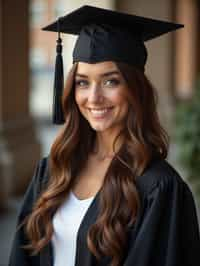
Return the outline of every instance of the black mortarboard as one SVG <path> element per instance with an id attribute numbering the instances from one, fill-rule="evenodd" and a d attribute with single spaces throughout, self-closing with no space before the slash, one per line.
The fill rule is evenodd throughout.
<path id="1" fill-rule="evenodd" d="M 147 59 L 147 51 L 144 42 L 150 40 L 168 32 L 181 28 L 184 25 L 147 18 L 119 12 L 86 5 L 64 16 L 53 23 L 43 28 L 42 30 L 58 32 L 56 68 L 55 73 L 54 98 L 54 106 L 53 123 L 60 124 L 64 122 L 61 104 L 58 104 L 61 100 L 63 85 L 63 66 L 61 52 L 62 51 L 60 33 L 65 33 L 79 35 L 73 51 L 73 62 L 83 61 L 82 62 L 94 63 L 104 61 L 119 61 L 124 62 L 139 68 L 144 71 L 144 67 Z"/>

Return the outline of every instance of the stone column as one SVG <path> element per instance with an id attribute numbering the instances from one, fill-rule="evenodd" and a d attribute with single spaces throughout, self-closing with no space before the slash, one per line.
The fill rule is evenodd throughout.
<path id="1" fill-rule="evenodd" d="M 197 0 L 193 0 L 189 1 L 185 0 L 177 0 L 176 6 L 177 6 L 176 10 L 176 14 L 177 18 L 185 24 L 185 27 L 183 31 L 179 31 L 177 35 L 176 50 L 177 51 L 175 69 L 174 73 L 176 84 L 176 92 L 177 96 L 181 99 L 186 99 L 191 98 L 193 94 L 195 89 L 196 83 L 198 76 L 198 56 L 199 48 L 198 44 L 199 20 L 199 4 Z"/>
<path id="2" fill-rule="evenodd" d="M 21 0 L 19 5 L 18 1 L 5 0 L 7 1 L 0 0 L 0 151 L 0 178 L 1 182 L 0 191 L 0 205 L 4 205 L 9 195 L 14 194 L 18 194 L 23 192 L 33 172 L 33 168 L 40 155 L 40 146 L 35 134 L 34 123 L 29 111 L 29 27 L 29 1 L 25 0 Z"/>

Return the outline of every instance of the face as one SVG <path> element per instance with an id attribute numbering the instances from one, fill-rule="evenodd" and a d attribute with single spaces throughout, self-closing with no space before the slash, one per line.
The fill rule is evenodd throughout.
<path id="1" fill-rule="evenodd" d="M 128 103 L 126 95 L 127 86 L 125 81 L 122 75 L 118 69 L 115 63 L 110 61 L 107 61 L 94 64 L 90 64 L 81 62 L 78 63 L 75 79 L 75 100 L 81 113 L 95 131 L 103 131 L 118 130 L 122 128 L 124 124 L 124 120 L 127 114 L 128 108 Z"/>

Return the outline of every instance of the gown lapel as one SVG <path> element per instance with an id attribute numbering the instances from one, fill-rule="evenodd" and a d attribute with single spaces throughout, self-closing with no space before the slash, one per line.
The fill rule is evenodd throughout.
<path id="1" fill-rule="evenodd" d="M 83 218 L 78 230 L 76 242 L 76 251 L 75 262 L 75 266 L 90 266 L 93 264 L 94 258 L 87 246 L 86 238 L 89 227 L 96 221 L 98 213 L 98 206 L 100 190 L 99 190 L 92 201 L 87 210 Z M 48 245 L 41 251 L 40 256 L 40 266 L 53 266 L 53 248 L 52 241 L 50 241 Z"/>
<path id="2" fill-rule="evenodd" d="M 78 230 L 76 244 L 76 249 L 75 266 L 88 266 L 93 264 L 94 257 L 93 256 L 89 250 L 87 246 L 87 240 L 86 242 L 87 237 L 87 233 L 90 226 L 95 223 L 98 214 L 99 208 L 99 204 L 98 206 L 99 200 L 100 190 L 99 190 L 90 205 L 83 218 L 79 228 Z"/>

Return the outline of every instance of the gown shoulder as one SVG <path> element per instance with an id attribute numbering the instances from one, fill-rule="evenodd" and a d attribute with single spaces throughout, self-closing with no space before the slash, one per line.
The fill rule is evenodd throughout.
<path id="1" fill-rule="evenodd" d="M 158 159 L 149 164 L 141 176 L 136 177 L 136 184 L 138 188 L 142 194 L 147 195 L 151 192 L 157 187 L 163 187 L 176 185 L 184 186 L 186 190 L 190 190 L 189 186 L 186 182 L 180 175 L 174 167 L 165 159 Z"/>
<path id="2" fill-rule="evenodd" d="M 196 266 L 200 260 L 200 237 L 197 212 L 193 195 L 191 189 L 174 168 L 165 160 L 158 160 L 149 165 L 141 176 L 137 178 L 137 184 L 141 197 L 141 206 L 135 223 L 130 235 L 129 250 L 124 266 L 129 266 L 133 265 L 140 266 L 147 266 L 151 265 L 158 266 L 162 265 L 173 266 Z"/>

